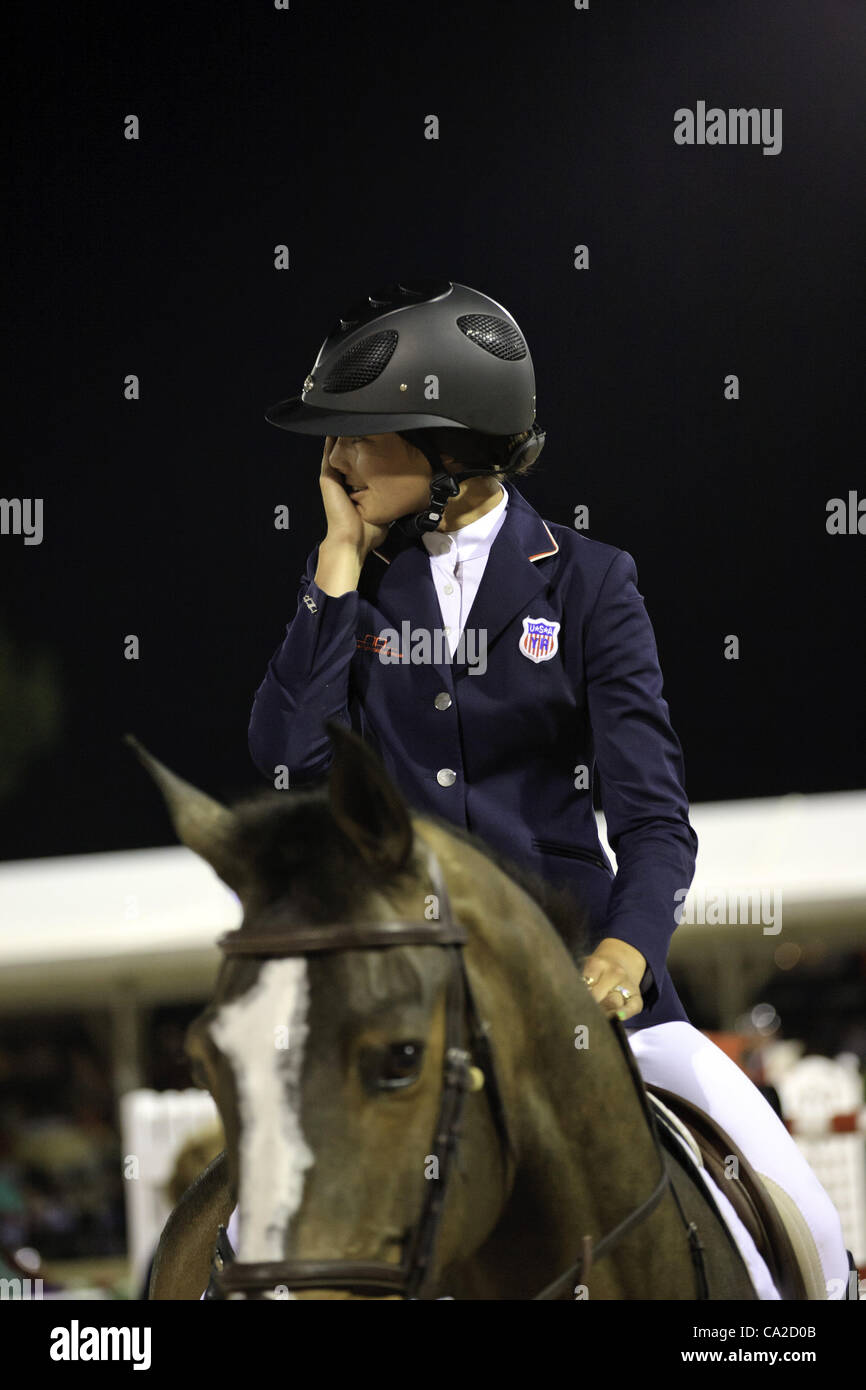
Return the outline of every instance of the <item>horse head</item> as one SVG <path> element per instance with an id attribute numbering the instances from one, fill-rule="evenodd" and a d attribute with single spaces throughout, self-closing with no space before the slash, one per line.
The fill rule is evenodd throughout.
<path id="1" fill-rule="evenodd" d="M 327 725 L 334 752 L 327 781 L 285 792 L 263 792 L 228 809 L 180 779 L 129 738 L 162 792 L 180 840 L 206 860 L 242 901 L 243 922 L 221 942 L 225 954 L 213 999 L 188 1029 L 187 1046 L 196 1080 L 212 1092 L 223 1122 L 229 1187 L 240 1214 L 237 1261 L 224 1272 L 227 1296 L 314 1297 L 523 1297 L 562 1269 L 576 1223 L 602 1222 L 615 1207 L 614 1186 L 579 1116 L 574 1033 L 592 1030 L 596 1065 L 581 1073 L 582 1101 L 604 1112 L 615 1082 L 621 1094 L 633 1087 L 609 1027 L 581 980 L 577 962 L 589 949 L 573 899 L 499 858 L 472 835 L 409 809 L 370 747 L 333 719 Z M 595 1207 L 582 1163 L 595 1165 Z M 648 1152 L 634 1145 L 634 1159 L 646 1166 Z M 550 1210 L 543 1195 L 553 1173 Z"/>

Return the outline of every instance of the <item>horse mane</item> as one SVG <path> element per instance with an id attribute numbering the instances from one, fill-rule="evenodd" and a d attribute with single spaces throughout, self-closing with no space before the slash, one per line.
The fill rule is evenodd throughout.
<path id="1" fill-rule="evenodd" d="M 248 862 L 266 899 L 275 904 L 291 893 L 290 914 L 311 924 L 347 919 L 363 893 L 373 888 L 388 890 L 333 818 L 326 783 L 293 788 L 291 796 L 267 790 L 233 804 L 235 821 L 234 850 Z M 570 888 L 552 884 L 540 874 L 517 863 L 476 834 L 437 815 L 409 807 L 409 813 L 419 815 L 459 841 L 471 846 L 526 892 L 550 921 L 578 964 L 591 950 L 588 915 Z M 405 886 L 417 873 L 417 864 L 411 858 L 403 869 L 394 874 L 393 886 Z"/>

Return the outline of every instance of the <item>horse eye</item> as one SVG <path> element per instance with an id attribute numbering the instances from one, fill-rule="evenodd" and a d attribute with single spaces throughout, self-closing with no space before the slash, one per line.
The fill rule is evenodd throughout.
<path id="1" fill-rule="evenodd" d="M 393 1089 L 410 1084 L 417 1076 L 423 1059 L 424 1045 L 419 1041 L 414 1040 L 403 1042 L 393 1043 L 386 1049 L 379 1077 L 379 1086 L 384 1089 Z"/>

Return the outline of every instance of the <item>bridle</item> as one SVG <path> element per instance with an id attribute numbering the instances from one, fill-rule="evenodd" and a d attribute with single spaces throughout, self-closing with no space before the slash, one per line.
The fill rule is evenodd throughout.
<path id="1" fill-rule="evenodd" d="M 450 1173 L 461 1130 L 461 1118 L 466 1091 L 486 1088 L 508 1183 L 516 1160 L 489 1039 L 489 1025 L 481 1020 L 469 981 L 462 950 L 468 939 L 466 927 L 455 919 L 439 861 L 432 849 L 426 845 L 430 878 L 440 907 L 438 920 L 395 919 L 361 923 L 337 923 L 309 926 L 271 924 L 259 933 L 243 927 L 222 937 L 218 944 L 226 955 L 280 957 L 408 945 L 439 945 L 448 952 L 451 964 L 447 983 L 442 1097 L 430 1152 L 438 1161 L 439 1178 L 427 1181 L 419 1219 L 406 1238 L 404 1256 L 399 1264 L 384 1261 L 294 1259 L 264 1262 L 237 1261 L 224 1228 L 220 1227 L 209 1298 L 261 1296 L 276 1289 L 342 1289 L 372 1296 L 400 1295 L 408 1300 L 433 1297 L 434 1258 Z M 611 1019 L 630 1066 L 652 1133 L 663 1173 L 650 1196 L 593 1247 L 590 1236 L 584 1236 L 579 1260 L 534 1298 L 552 1300 L 571 1292 L 573 1280 L 584 1281 L 592 1264 L 653 1210 L 669 1187 L 676 1198 L 661 1148 L 657 1127 L 620 1022 Z M 704 1275 L 699 1246 L 691 1249 L 699 1275 Z M 696 1236 L 679 1207 L 688 1230 Z"/>

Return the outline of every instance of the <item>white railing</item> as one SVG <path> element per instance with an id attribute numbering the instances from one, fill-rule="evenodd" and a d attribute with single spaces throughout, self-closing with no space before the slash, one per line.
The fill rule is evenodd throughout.
<path id="1" fill-rule="evenodd" d="M 142 1089 L 125 1093 L 120 1102 L 121 1130 L 131 1297 L 138 1297 L 150 1262 L 171 1208 L 167 1187 L 183 1144 L 196 1133 L 211 1129 L 220 1122 L 211 1094 L 199 1089 L 161 1092 Z"/>
<path id="2" fill-rule="evenodd" d="M 790 1051 L 776 1053 L 771 1048 L 765 1058 L 764 1077 L 777 1089 L 785 1124 L 839 1212 L 846 1245 L 861 1268 L 866 1264 L 866 1111 L 858 1058 L 852 1054 L 841 1054 L 835 1059 L 819 1056 L 805 1056 L 793 1061 Z"/>

